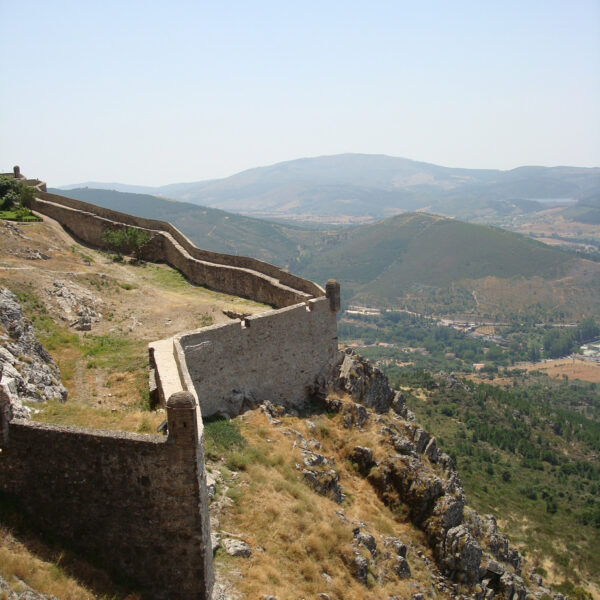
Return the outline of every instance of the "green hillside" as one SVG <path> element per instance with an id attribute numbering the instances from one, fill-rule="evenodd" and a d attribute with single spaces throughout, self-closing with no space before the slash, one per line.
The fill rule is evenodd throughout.
<path id="1" fill-rule="evenodd" d="M 543 318 L 546 312 L 560 311 L 574 317 L 598 311 L 600 294 L 600 267 L 523 236 L 493 227 L 470 224 L 420 213 L 409 213 L 341 232 L 336 245 L 313 256 L 301 269 L 302 274 L 318 281 L 331 272 L 341 281 L 346 301 L 389 307 L 406 307 L 417 312 L 457 314 L 476 314 L 497 317 L 513 312 L 536 311 Z"/>
<path id="2" fill-rule="evenodd" d="M 390 218 L 375 224 L 355 228 L 343 234 L 345 238 L 334 248 L 315 256 L 305 271 L 319 277 L 335 263 L 338 277 L 354 288 L 375 283 L 381 296 L 391 299 L 401 295 L 406 286 L 417 285 L 444 286 L 461 279 L 476 279 L 488 276 L 509 277 L 521 276 L 526 277 L 539 276 L 550 279 L 560 276 L 574 259 L 568 255 L 543 244 L 498 228 L 470 224 L 420 213 L 409 213 Z"/>

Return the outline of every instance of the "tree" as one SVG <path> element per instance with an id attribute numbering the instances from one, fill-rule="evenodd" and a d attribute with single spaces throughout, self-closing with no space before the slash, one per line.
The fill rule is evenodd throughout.
<path id="1" fill-rule="evenodd" d="M 22 184 L 19 193 L 19 198 L 21 206 L 29 210 L 31 210 L 35 193 L 34 188 Z"/>
<path id="2" fill-rule="evenodd" d="M 109 229 L 105 230 L 102 236 L 103 241 L 117 251 L 128 254 L 132 254 L 135 258 L 136 262 L 140 262 L 142 259 L 143 249 L 151 239 L 147 231 L 134 227 L 128 227 L 117 229 Z"/>

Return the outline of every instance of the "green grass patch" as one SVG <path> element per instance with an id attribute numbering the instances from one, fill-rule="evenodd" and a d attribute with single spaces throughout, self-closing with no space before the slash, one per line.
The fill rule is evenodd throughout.
<path id="1" fill-rule="evenodd" d="M 0 219 L 19 222 L 39 222 L 43 220 L 39 217 L 33 214 L 25 215 L 21 214 L 19 211 L 9 210 L 7 211 L 0 211 Z"/>
<path id="2" fill-rule="evenodd" d="M 106 368 L 110 370 L 121 370 L 129 372 L 144 368 L 147 364 L 147 356 L 146 345 L 145 341 L 134 340 L 124 336 L 109 334 L 105 335 L 87 335 L 82 339 L 83 357 L 90 359 L 91 368 Z"/>
<path id="3" fill-rule="evenodd" d="M 205 449 L 208 457 L 214 459 L 220 458 L 226 453 L 238 450 L 245 447 L 246 441 L 240 431 L 239 424 L 235 421 L 220 417 L 204 421 Z"/>

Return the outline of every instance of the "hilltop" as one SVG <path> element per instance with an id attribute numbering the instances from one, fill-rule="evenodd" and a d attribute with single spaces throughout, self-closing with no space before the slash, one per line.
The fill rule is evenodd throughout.
<path id="1" fill-rule="evenodd" d="M 375 223 L 341 231 L 335 241 L 302 265 L 301 271 L 305 276 L 319 279 L 328 268 L 337 273 L 350 302 L 393 308 L 405 308 L 424 314 L 478 315 L 493 318 L 505 318 L 510 314 L 564 314 L 577 319 L 584 315 L 597 314 L 600 309 L 600 264 L 571 255 L 520 235 L 495 227 L 471 224 L 421 213 L 407 213 Z"/>

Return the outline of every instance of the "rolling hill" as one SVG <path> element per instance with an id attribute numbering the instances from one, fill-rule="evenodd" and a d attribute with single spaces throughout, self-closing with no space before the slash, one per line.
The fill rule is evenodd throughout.
<path id="1" fill-rule="evenodd" d="M 320 246 L 320 242 L 327 234 L 294 226 L 279 224 L 260 219 L 246 217 L 216 209 L 183 202 L 172 201 L 147 194 L 132 193 L 89 188 L 67 190 L 50 189 L 51 193 L 58 193 L 79 200 L 126 213 L 171 222 L 201 248 L 219 252 L 252 256 L 289 269 L 295 265 L 306 247 Z"/>
<path id="2" fill-rule="evenodd" d="M 349 301 L 387 307 L 405 307 L 418 313 L 473 314 L 504 318 L 510 314 L 538 313 L 541 319 L 553 313 L 576 316 L 599 313 L 600 305 L 600 265 L 573 256 L 520 235 L 493 227 L 471 224 L 421 213 L 406 213 L 376 223 L 345 230 L 339 233 L 337 243 L 313 256 L 301 268 L 302 275 L 319 280 L 331 272 L 339 279 Z"/>

